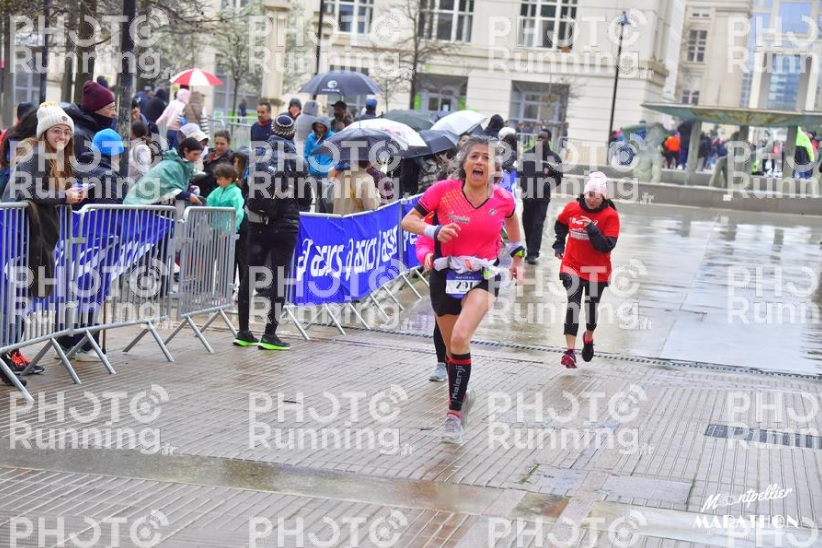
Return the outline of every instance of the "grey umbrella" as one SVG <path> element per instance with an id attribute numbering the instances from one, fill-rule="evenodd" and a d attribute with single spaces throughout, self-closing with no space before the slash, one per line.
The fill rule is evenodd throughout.
<path id="1" fill-rule="evenodd" d="M 350 71 L 331 71 L 322 73 L 316 75 L 300 89 L 300 93 L 319 94 L 327 95 L 332 94 L 338 94 L 342 96 L 349 95 L 367 95 L 372 94 L 377 95 L 382 93 L 378 85 L 371 79 L 362 73 Z"/>

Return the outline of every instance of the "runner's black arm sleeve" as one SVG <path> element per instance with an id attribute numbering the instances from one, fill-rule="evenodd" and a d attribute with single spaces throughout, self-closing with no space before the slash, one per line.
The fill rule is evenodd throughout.
<path id="1" fill-rule="evenodd" d="M 604 236 L 600 230 L 592 223 L 587 226 L 587 233 L 590 241 L 595 250 L 604 253 L 608 253 L 613 250 L 617 242 L 617 237 L 612 237 Z"/>
<path id="2" fill-rule="evenodd" d="M 554 228 L 556 236 L 555 242 L 552 247 L 558 253 L 564 253 L 566 239 L 568 234 L 569 230 L 568 226 L 564 224 L 557 220 Z"/>

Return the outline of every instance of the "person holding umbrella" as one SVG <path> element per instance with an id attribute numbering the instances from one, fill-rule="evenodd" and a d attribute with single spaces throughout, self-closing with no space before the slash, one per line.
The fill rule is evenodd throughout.
<path id="1" fill-rule="evenodd" d="M 333 104 L 333 114 L 332 129 L 336 132 L 340 131 L 354 122 L 351 114 L 348 110 L 347 104 L 343 100 L 339 100 Z"/>

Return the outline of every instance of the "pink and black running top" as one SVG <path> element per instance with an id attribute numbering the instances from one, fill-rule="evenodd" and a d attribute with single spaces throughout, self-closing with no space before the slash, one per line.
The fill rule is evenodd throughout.
<path id="1" fill-rule="evenodd" d="M 490 260 L 497 260 L 502 244 L 500 233 L 506 218 L 510 218 L 515 212 L 515 200 L 510 192 L 495 185 L 491 196 L 477 208 L 470 204 L 463 191 L 464 181 L 451 179 L 437 182 L 425 191 L 415 208 L 423 217 L 432 212 L 435 216 L 435 223 L 441 225 L 455 223 L 460 226 L 459 235 L 447 243 L 437 242 L 442 256 L 470 256 Z"/>

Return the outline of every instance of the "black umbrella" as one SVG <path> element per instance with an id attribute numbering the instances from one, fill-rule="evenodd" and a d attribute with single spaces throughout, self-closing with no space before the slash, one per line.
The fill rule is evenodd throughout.
<path id="1" fill-rule="evenodd" d="M 382 162 L 393 156 L 401 155 L 402 147 L 389 133 L 370 128 L 355 128 L 339 132 L 326 140 L 315 152 L 332 156 L 336 162 L 343 162 L 373 160 L 377 162 Z"/>
<path id="2" fill-rule="evenodd" d="M 365 95 L 372 94 L 377 95 L 382 93 L 378 85 L 371 79 L 362 73 L 350 71 L 331 71 L 322 73 L 316 75 L 300 89 L 300 93 L 319 94 L 338 94 L 342 96 L 349 95 Z"/>
<path id="3" fill-rule="evenodd" d="M 418 132 L 426 143 L 426 147 L 412 147 L 407 153 L 402 156 L 406 157 L 413 157 L 424 156 L 454 149 L 459 138 L 451 132 L 439 130 L 423 130 Z"/>
<path id="4" fill-rule="evenodd" d="M 403 123 L 417 131 L 430 129 L 434 122 L 431 113 L 427 113 L 411 110 L 392 110 L 385 113 L 383 117 L 387 119 Z"/>

